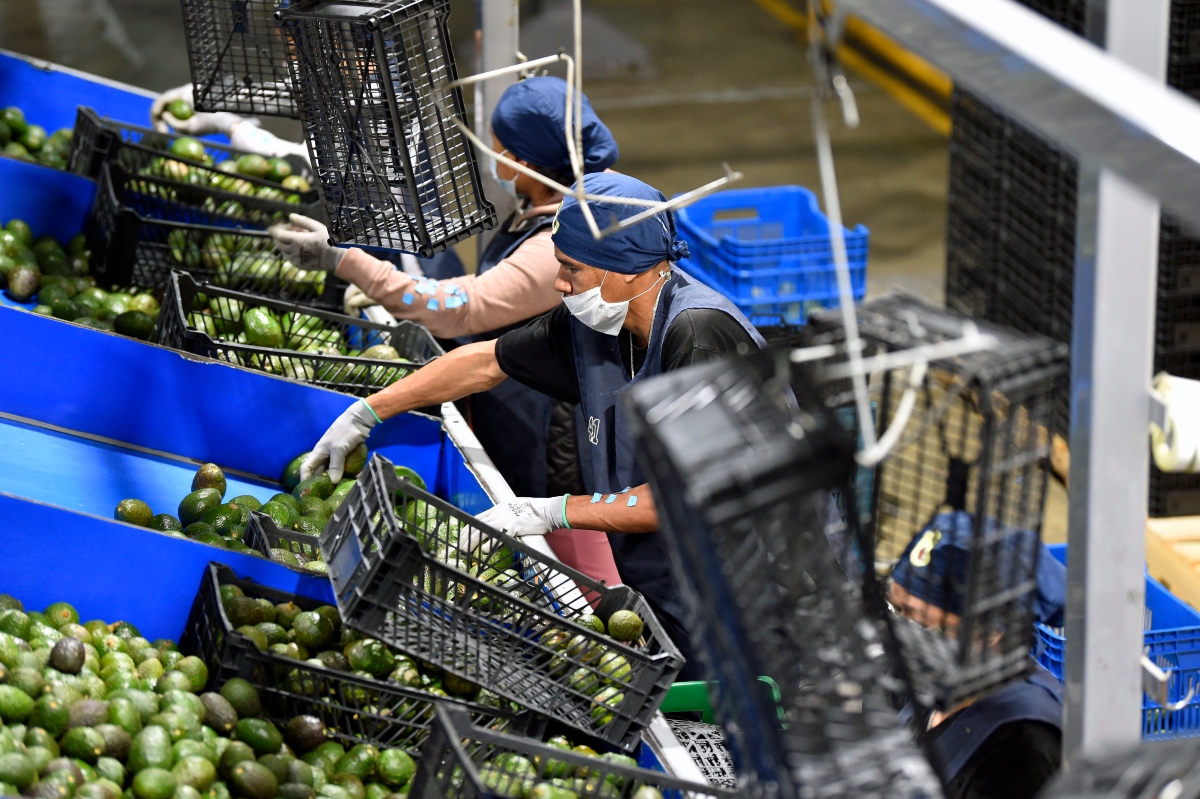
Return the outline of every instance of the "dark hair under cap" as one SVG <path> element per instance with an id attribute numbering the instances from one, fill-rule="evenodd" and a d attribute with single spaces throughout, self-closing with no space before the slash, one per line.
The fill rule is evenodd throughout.
<path id="1" fill-rule="evenodd" d="M 509 87 L 501 97 L 492 115 L 491 127 L 499 141 L 518 159 L 562 175 L 573 175 L 565 137 L 566 82 L 557 76 L 532 77 Z M 601 172 L 616 163 L 619 153 L 618 145 L 608 129 L 594 112 L 585 95 L 582 99 L 582 116 L 583 172 L 588 173 Z"/>

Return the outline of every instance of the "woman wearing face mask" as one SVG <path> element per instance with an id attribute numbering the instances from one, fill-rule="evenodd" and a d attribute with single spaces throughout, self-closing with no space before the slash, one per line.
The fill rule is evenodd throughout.
<path id="1" fill-rule="evenodd" d="M 593 238 L 574 197 L 566 197 L 554 222 L 552 238 L 560 268 L 554 285 L 564 301 L 552 311 L 494 340 L 463 346 L 377 394 L 356 402 L 331 425 L 301 469 L 306 476 L 327 462 L 339 470 L 347 453 L 365 439 L 380 420 L 417 408 L 493 389 L 509 378 L 561 400 L 580 404 L 584 421 L 580 434 L 585 494 L 522 498 L 486 511 L 480 519 L 516 537 L 541 536 L 558 529 L 587 528 L 606 531 L 623 581 L 643 594 L 672 639 L 690 660 L 679 679 L 703 678 L 691 650 L 680 597 L 659 535 L 655 505 L 635 458 L 633 435 L 618 398 L 629 384 L 672 370 L 763 345 L 762 339 L 743 315 L 723 296 L 691 280 L 671 265 L 686 254 L 686 245 L 677 239 L 674 218 L 668 211 L 598 241 Z M 634 178 L 608 172 L 584 179 L 589 194 L 663 201 L 663 194 Z M 600 220 L 626 220 L 644 209 L 618 203 L 592 202 L 592 213 Z"/>
<path id="2" fill-rule="evenodd" d="M 331 248 L 327 229 L 317 221 L 293 214 L 292 227 L 276 226 L 270 230 L 281 252 L 300 269 L 325 269 L 355 285 L 374 303 L 381 304 L 395 316 L 424 324 L 435 336 L 464 344 L 489 339 L 562 303 L 554 282 L 559 269 L 549 231 L 562 194 L 492 158 L 488 166 L 497 182 L 517 200 L 517 209 L 503 223 L 488 245 L 475 274 L 435 282 L 405 273 L 357 248 Z M 575 441 L 575 407 L 512 381 L 471 397 L 468 412 L 477 437 L 511 487 L 519 495 L 579 492 L 579 461 Z M 570 186 L 572 169 L 564 134 L 567 83 L 556 77 L 534 77 L 511 86 L 500 98 L 492 117 L 493 149 L 562 184 Z M 559 532 L 548 540 L 563 562 L 610 584 L 620 582 L 605 536 L 593 530 Z M 603 172 L 617 160 L 618 145 L 584 96 L 582 100 L 583 171 Z M 330 472 L 340 472 L 340 461 L 334 461 Z"/>

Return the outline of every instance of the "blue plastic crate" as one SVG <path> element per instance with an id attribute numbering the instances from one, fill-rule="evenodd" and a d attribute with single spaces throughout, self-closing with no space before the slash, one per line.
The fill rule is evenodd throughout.
<path id="1" fill-rule="evenodd" d="M 832 307 L 838 300 L 837 280 L 829 234 L 829 223 L 817 206 L 815 194 L 800 186 L 783 186 L 718 192 L 679 211 L 677 217 L 681 236 L 687 240 L 692 253 L 685 270 L 695 275 L 733 300 L 756 324 L 804 323 L 812 307 Z M 857 300 L 865 296 L 869 230 L 861 225 L 852 230 L 844 230 L 853 294 Z"/>
<path id="2" fill-rule="evenodd" d="M 1169 699 L 1174 702 L 1185 698 L 1194 684 L 1200 690 L 1200 613 L 1173 595 L 1160 583 L 1147 574 L 1145 600 L 1146 628 L 1144 640 L 1151 659 L 1162 667 L 1174 670 L 1169 690 Z M 1167 711 L 1143 696 L 1143 740 L 1156 740 L 1200 736 L 1200 704 L 1190 705 L 1179 711 Z M 1065 631 L 1038 624 L 1034 655 L 1039 663 L 1062 681 L 1064 670 Z M 1066 563 L 1066 544 L 1047 547 L 1057 560 Z"/>

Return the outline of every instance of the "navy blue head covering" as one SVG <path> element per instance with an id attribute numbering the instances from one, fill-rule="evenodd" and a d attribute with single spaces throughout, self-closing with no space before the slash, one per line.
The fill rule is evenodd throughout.
<path id="1" fill-rule="evenodd" d="M 930 524 L 911 540 L 892 571 L 892 578 L 900 586 L 917 598 L 951 613 L 962 615 L 970 557 L 969 549 L 972 533 L 972 516 L 964 510 L 938 514 Z M 1054 627 L 1062 627 L 1065 604 L 1066 578 L 1065 567 L 1055 559 L 1044 545 L 1038 540 L 1039 551 L 1034 608 L 1035 621 Z M 997 556 L 1005 560 L 1000 564 L 1002 581 L 1006 565 L 1014 579 L 1027 571 L 1013 560 L 1029 550 L 1031 541 L 1036 539 L 1036 533 L 1022 529 L 1005 538 Z M 988 534 L 995 531 L 994 520 L 989 519 L 986 526 Z"/>
<path id="2" fill-rule="evenodd" d="M 574 196 L 566 195 L 554 221 L 552 237 L 554 244 L 567 256 L 586 265 L 623 274 L 638 274 L 649 270 L 663 261 L 675 262 L 688 256 L 687 244 L 678 238 L 674 215 L 669 211 L 663 211 L 623 230 L 611 234 L 599 240 L 595 239 Z M 635 178 L 617 173 L 604 173 L 587 176 L 584 181 L 587 194 L 664 202 L 666 198 L 661 192 Z M 602 230 L 645 211 L 645 207 L 615 202 L 601 202 L 588 200 L 588 204 L 598 227 Z"/>
<path id="3" fill-rule="evenodd" d="M 563 174 L 573 174 L 565 136 L 566 82 L 557 76 L 531 77 L 509 87 L 502 96 L 493 112 L 491 124 L 496 137 L 517 159 Z M 583 169 L 585 173 L 602 172 L 616 162 L 619 154 L 618 145 L 608 129 L 595 114 L 585 95 L 582 99 L 582 121 Z"/>

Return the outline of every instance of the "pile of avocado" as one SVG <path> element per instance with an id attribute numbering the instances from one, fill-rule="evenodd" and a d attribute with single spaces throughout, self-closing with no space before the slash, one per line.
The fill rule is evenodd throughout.
<path id="1" fill-rule="evenodd" d="M 294 716 L 282 731 L 263 717 L 258 689 L 243 679 L 230 679 L 216 692 L 201 693 L 209 680 L 205 663 L 195 656 L 183 657 L 172 640 L 147 641 L 132 623 L 93 621 L 80 625 L 78 612 L 68 603 L 54 603 L 41 612 L 25 612 L 19 600 L 0 594 L 0 766 L 0 795 L 55 799 L 357 799 L 400 799 L 416 770 L 412 757 L 402 750 L 360 745 L 349 750 L 329 739 L 322 720 L 311 716 Z"/>
<path id="2" fill-rule="evenodd" d="M 191 492 L 181 499 L 176 514 L 156 513 L 143 499 L 129 498 L 121 500 L 114 511 L 114 519 L 175 536 L 256 556 L 265 557 L 244 542 L 245 529 L 252 511 L 262 511 L 281 529 L 316 537 L 323 531 L 331 516 L 355 484 L 355 478 L 365 465 L 368 453 L 365 444 L 361 444 L 347 456 L 343 478 L 335 485 L 325 473 L 300 481 L 300 467 L 308 453 L 300 454 L 288 464 L 281 479 L 285 492 L 276 493 L 264 504 L 251 495 L 237 496 L 226 502 L 227 479 L 219 466 L 211 463 L 202 465 L 194 474 Z M 271 549 L 270 558 L 275 561 L 324 573 L 327 569 L 314 540 L 309 560 L 303 561 L 288 549 Z M 413 471 L 399 466 L 411 480 L 421 480 Z"/>
<path id="3" fill-rule="evenodd" d="M 301 270 L 275 251 L 272 239 L 264 234 L 256 236 L 233 233 L 212 233 L 200 228 L 182 229 L 171 230 L 165 242 L 172 262 L 185 271 L 205 270 L 217 286 L 241 289 L 267 291 L 284 286 L 294 286 L 298 293 L 308 293 L 319 296 L 324 292 L 325 272 Z M 236 201 L 228 201 L 217 207 L 218 211 L 240 219 L 247 216 Z"/>
<path id="4" fill-rule="evenodd" d="M 202 465 L 196 472 L 191 485 L 192 491 L 181 499 L 177 508 L 177 514 L 157 513 L 143 500 L 134 498 L 122 499 L 114 510 L 114 519 L 175 536 L 187 538 L 203 543 L 257 556 L 262 554 L 244 544 L 243 538 L 250 513 L 264 507 L 255 497 L 248 495 L 237 496 L 226 502 L 227 480 L 219 466 L 210 463 Z M 290 494 L 276 494 L 271 501 L 281 501 L 284 496 L 294 501 Z"/>
<path id="5" fill-rule="evenodd" d="M 22 110 L 14 105 L 0 110 L 0 154 L 62 170 L 67 169 L 73 133 L 72 128 L 62 128 L 47 136 L 46 130 L 40 125 L 28 123 Z"/>
<path id="6" fill-rule="evenodd" d="M 485 788 L 512 799 L 577 799 L 580 794 L 595 797 L 629 797 L 633 799 L 663 799 L 662 793 L 652 786 L 643 784 L 627 786 L 625 778 L 563 761 L 549 759 L 543 764 L 514 752 L 501 752 L 490 757 L 478 767 Z M 554 736 L 547 741 L 547 746 L 634 769 L 639 765 L 631 756 L 616 753 L 599 754 L 587 745 L 574 745 L 564 736 Z"/>
<path id="7" fill-rule="evenodd" d="M 33 237 L 32 231 L 22 219 L 11 219 L 0 232 L 0 287 L 5 287 L 9 296 L 19 302 L 37 301 L 33 312 L 144 340 L 152 336 L 160 305 L 154 294 L 139 289 L 106 291 L 96 286 L 96 280 L 89 274 L 91 253 L 82 234 L 77 234 L 64 246 L 50 236 Z"/>
<path id="8" fill-rule="evenodd" d="M 280 312 L 264 306 L 249 306 L 236 299 L 212 296 L 199 291 L 193 299 L 187 320 L 188 326 L 203 333 L 216 342 L 291 351 L 304 355 L 347 356 L 379 361 L 403 361 L 395 347 L 381 343 L 360 351 L 351 347 L 338 327 L 310 314 L 299 312 Z M 381 388 L 407 376 L 411 370 L 396 367 L 329 363 L 316 365 L 308 360 L 280 354 L 248 353 L 223 350 L 216 355 L 221 360 L 299 380 L 346 383 Z"/>
<path id="9" fill-rule="evenodd" d="M 218 162 L 214 159 L 200 140 L 189 136 L 178 137 L 169 143 L 155 136 L 147 136 L 145 143 L 166 151 L 169 155 L 208 165 L 209 170 L 192 169 L 186 164 L 168 157 L 159 158 L 138 172 L 193 185 L 206 186 L 249 196 L 295 204 L 300 202 L 299 194 L 310 190 L 310 184 L 302 176 L 294 174 L 290 164 L 283 158 L 267 158 L 257 154 L 245 154 Z M 243 177 L 261 179 L 277 184 L 279 188 L 258 185 L 239 178 Z"/>
<path id="10" fill-rule="evenodd" d="M 382 680 L 442 697 L 454 697 L 498 709 L 519 709 L 494 694 L 470 682 L 444 672 L 433 664 L 417 662 L 378 640 L 365 637 L 343 625 L 335 607 L 324 605 L 306 612 L 293 602 L 274 604 L 266 599 L 247 596 L 237 585 L 220 585 L 222 605 L 231 625 L 261 651 L 304 662 L 311 666 L 348 673 L 368 680 Z M 314 688 L 299 671 L 281 676 L 281 686 L 299 694 L 311 694 Z M 378 713 L 365 692 L 361 698 L 365 712 Z M 342 695 L 338 701 L 348 701 Z"/>

